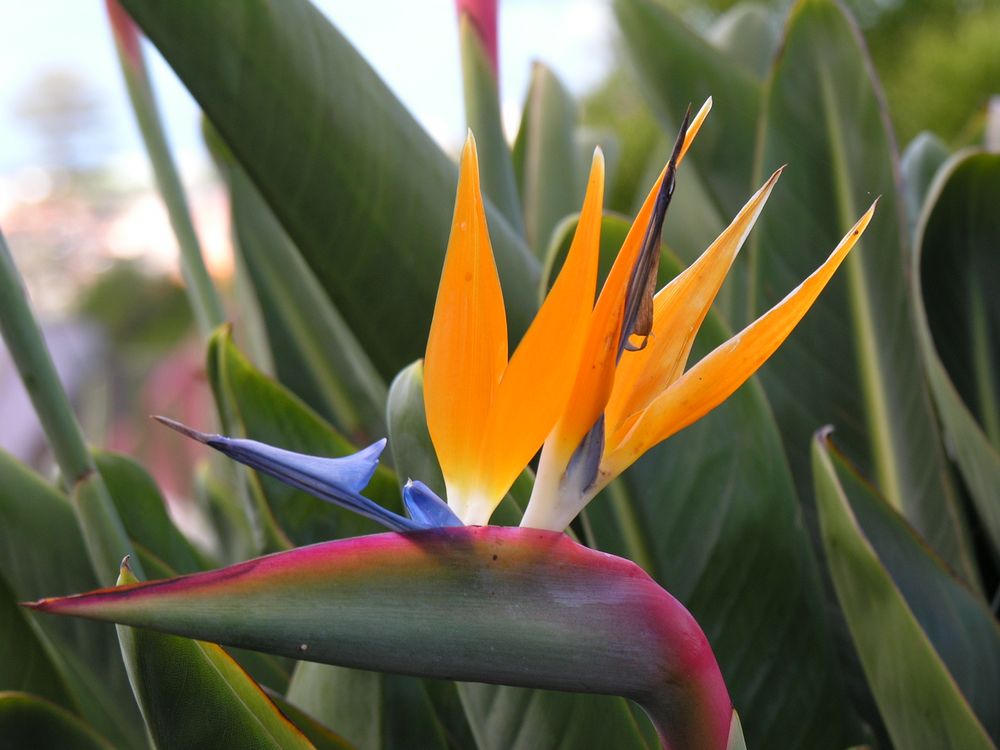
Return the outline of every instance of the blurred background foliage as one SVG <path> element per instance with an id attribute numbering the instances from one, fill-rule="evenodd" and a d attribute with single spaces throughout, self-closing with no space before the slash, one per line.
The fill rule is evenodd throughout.
<path id="1" fill-rule="evenodd" d="M 901 148 L 922 131 L 933 132 L 954 148 L 980 141 L 988 98 L 997 93 L 1000 76 L 1000 57 L 995 50 L 1000 21 L 1000 3 L 995 0 L 845 0 L 860 26 L 885 93 L 894 130 Z M 626 55 L 615 55 L 616 64 L 602 83 L 582 100 L 582 115 L 584 123 L 614 129 L 622 139 L 619 172 L 608 193 L 612 207 L 623 211 L 633 209 L 635 198 L 628 186 L 637 184 L 638 174 L 647 169 L 649 156 L 660 145 L 661 132 L 646 105 Z M 669 0 L 666 4 L 722 48 L 762 76 L 770 57 L 780 42 L 781 23 L 791 3 L 787 0 L 747 3 L 740 0 Z M 741 39 L 731 39 L 738 22 Z M 751 55 L 753 48 L 764 50 L 763 54 Z M 748 32 L 756 37 L 748 42 Z"/>

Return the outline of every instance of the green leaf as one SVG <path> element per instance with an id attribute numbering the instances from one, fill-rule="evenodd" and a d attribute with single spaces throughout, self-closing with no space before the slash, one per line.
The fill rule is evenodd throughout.
<path id="1" fill-rule="evenodd" d="M 294 451 L 314 455 L 338 456 L 355 452 L 357 448 L 284 387 L 258 372 L 237 349 L 226 332 L 221 330 L 213 341 L 218 369 L 213 375 L 213 386 L 227 401 L 237 422 L 232 428 L 240 431 L 242 436 Z M 374 522 L 300 491 L 266 475 L 251 471 L 278 525 L 296 545 L 369 533 L 381 529 Z M 390 471 L 380 466 L 365 492 L 366 496 L 398 512 L 402 509 L 395 476 Z"/>
<path id="2" fill-rule="evenodd" d="M 122 2 L 178 74 L 257 187 L 385 379 L 418 356 L 429 329 L 440 269 L 450 230 L 458 172 L 362 58 L 316 8 L 304 0 L 230 2 L 226 0 L 126 0 Z M 513 342 L 525 331 L 535 307 L 532 295 L 539 269 L 530 252 L 495 210 L 488 208 L 491 236 L 504 289 Z M 359 289 L 378 290 L 377 294 L 357 294 Z"/>
<path id="3" fill-rule="evenodd" d="M 1000 246 L 1000 221 L 996 209 L 1000 196 L 1000 154 L 964 153 L 948 163 L 928 198 L 918 229 L 913 262 L 915 300 L 919 338 L 931 388 L 954 459 L 969 490 L 975 508 L 996 554 L 1000 555 L 1000 382 L 996 374 L 1000 361 L 1000 307 L 997 303 L 997 285 L 1000 274 L 997 251 Z"/>
<path id="4" fill-rule="evenodd" d="M 385 384 L 296 247 L 246 174 L 231 158 L 217 153 L 217 160 L 227 179 L 238 249 L 260 304 L 277 377 L 302 399 L 348 434 L 376 437 L 384 433 Z"/>
<path id="5" fill-rule="evenodd" d="M 580 158 L 575 138 L 578 115 L 575 102 L 551 69 L 540 62 L 535 61 L 518 133 L 514 145 L 514 163 L 521 194 L 527 240 L 537 255 L 542 258 L 555 228 L 565 217 L 579 211 L 583 198 L 586 176 L 584 165 L 590 165 L 590 155 L 584 161 Z"/>
<path id="6" fill-rule="evenodd" d="M 194 468 L 194 493 L 214 532 L 214 546 L 220 562 L 228 563 L 247 559 L 255 554 L 255 544 L 251 527 L 236 487 L 236 468 L 228 458 L 218 454 L 205 461 L 199 462 Z"/>
<path id="7" fill-rule="evenodd" d="M 904 268 L 908 253 L 895 178 L 894 147 L 880 96 L 859 33 L 833 0 L 799 0 L 790 14 L 785 39 L 767 90 L 760 170 L 790 164 L 757 224 L 753 256 L 757 314 L 771 307 L 815 269 L 878 194 L 882 196 L 874 219 L 860 242 L 814 308 L 762 372 L 802 498 L 811 495 L 806 444 L 817 426 L 834 423 L 846 452 L 967 581 L 977 581 L 963 517 L 950 477 L 922 374 Z"/>
<path id="8" fill-rule="evenodd" d="M 72 491 L 73 506 L 77 516 L 91 562 L 101 581 L 108 581 L 106 571 L 131 550 L 128 538 L 101 477 L 96 470 L 71 404 L 61 383 L 39 325 L 30 306 L 25 286 L 4 238 L 0 232 L 0 332 L 41 425 L 59 467 Z"/>
<path id="9" fill-rule="evenodd" d="M 778 29 L 771 10 L 767 6 L 752 2 L 741 2 L 731 8 L 713 23 L 707 34 L 709 40 L 718 48 L 729 56 L 757 78 L 763 78 L 767 73 L 778 42 Z"/>
<path id="10" fill-rule="evenodd" d="M 180 264 L 190 305 L 201 334 L 206 339 L 225 319 L 222 302 L 207 270 L 188 206 L 185 192 L 168 144 L 145 63 L 138 29 L 114 0 L 108 4 L 109 17 L 129 97 L 154 175 L 158 190 L 165 206 L 180 252 Z"/>
<path id="11" fill-rule="evenodd" d="M 504 216 L 512 229 L 523 235 L 524 225 L 511 156 L 503 126 L 497 76 L 475 23 L 466 13 L 459 11 L 458 25 L 466 118 L 467 124 L 476 139 L 483 193 Z"/>
<path id="12" fill-rule="evenodd" d="M 51 661 L 42 638 L 36 633 L 28 619 L 29 615 L 17 605 L 17 599 L 4 579 L 0 575 L 0 691 L 14 689 L 31 693 L 73 710 L 74 705 L 57 667 Z"/>
<path id="13" fill-rule="evenodd" d="M 111 750 L 114 746 L 76 717 L 41 697 L 22 692 L 0 692 L 0 750 L 22 750 L 26 748 L 58 748 L 62 750 Z"/>
<path id="14" fill-rule="evenodd" d="M 995 699 L 1000 692 L 1000 628 L 984 601 L 960 582 L 900 515 L 889 507 L 835 450 L 828 450 L 830 463 L 834 466 L 839 483 L 862 531 L 956 683 L 987 730 L 995 738 L 1000 737 L 1000 706 Z"/>
<path id="15" fill-rule="evenodd" d="M 443 726 L 438 720 L 423 680 L 417 678 L 383 674 L 316 663 L 300 662 L 294 674 L 287 696 L 290 702 L 320 719 L 323 723 L 336 728 L 346 739 L 361 750 L 379 750 L 383 748 L 414 747 L 445 750 L 449 746 Z"/>
<path id="16" fill-rule="evenodd" d="M 239 665 L 218 646 L 154 632 L 118 626 L 118 634 L 133 690 L 138 700 L 151 737 L 157 748 L 234 747 L 312 748 L 311 743 L 281 713 Z M 123 565 L 119 585 L 137 582 L 127 566 Z"/>
<path id="17" fill-rule="evenodd" d="M 916 136 L 906 147 L 901 158 L 900 167 L 907 219 L 907 225 L 916 248 L 917 239 L 915 235 L 918 221 L 933 180 L 939 169 L 949 157 L 948 147 L 934 134 L 925 131 Z"/>
<path id="18" fill-rule="evenodd" d="M 850 499 L 841 482 L 842 475 L 835 467 L 825 436 L 814 438 L 812 451 L 822 538 L 834 585 L 865 671 L 894 744 L 903 748 L 995 748 L 965 699 L 897 583 L 881 561 L 881 550 L 874 547 L 854 510 L 864 485 L 855 479 Z M 947 575 L 939 565 L 933 578 L 922 583 L 914 570 L 905 571 L 905 565 L 897 564 L 895 568 L 911 577 L 910 588 L 927 585 L 927 590 L 914 592 L 924 599 L 942 593 L 942 576 Z M 896 538 L 882 538 L 891 544 L 890 553 L 909 553 L 908 564 L 913 565 L 913 550 L 919 546 L 915 538 L 904 540 L 895 529 Z M 936 606 L 925 604 L 925 610 L 956 603 L 954 588 Z M 886 535 L 885 511 L 881 509 L 882 523 L 876 533 Z M 996 692 L 981 697 L 995 704 Z M 919 565 L 920 572 L 928 573 L 928 563 Z M 982 654 L 983 664 L 989 664 L 989 654 Z M 944 620 L 961 615 L 942 614 Z M 865 499 L 870 508 L 874 501 Z"/>
<path id="19" fill-rule="evenodd" d="M 134 542 L 148 549 L 178 573 L 189 573 L 209 567 L 208 563 L 174 525 L 167 512 L 165 501 L 153 479 L 146 470 L 132 459 L 122 455 L 102 451 L 94 454 L 95 461 L 103 477 L 128 534 Z"/>
<path id="20" fill-rule="evenodd" d="M 401 488 L 408 479 L 417 479 L 423 482 L 442 498 L 446 496 L 444 479 L 436 457 L 427 426 L 423 395 L 423 360 L 418 360 L 400 371 L 390 386 L 387 404 L 388 444 Z"/>
<path id="21" fill-rule="evenodd" d="M 0 569 L 13 597 L 22 602 L 42 596 L 84 590 L 97 584 L 73 509 L 66 498 L 26 467 L 0 450 Z M 72 698 L 75 710 L 119 747 L 141 747 L 144 743 L 141 720 L 134 704 L 113 634 L 95 623 L 31 616 L 33 629 Z"/>
<path id="22" fill-rule="evenodd" d="M 532 750 L 536 748 L 585 748 L 595 750 L 612 747 L 623 750 L 648 748 L 643 735 L 625 700 L 606 696 L 583 695 L 498 686 L 462 683 L 458 687 L 479 750 Z"/>
<path id="23" fill-rule="evenodd" d="M 265 688 L 265 692 L 271 699 L 282 713 L 289 718 L 310 741 L 317 750 L 353 750 L 353 746 L 342 737 L 325 726 L 290 702 L 283 696 L 271 690 Z"/>
<path id="24" fill-rule="evenodd" d="M 650 97 L 671 132 L 679 125 L 689 104 L 696 109 L 710 96 L 714 99 L 713 113 L 702 129 L 687 159 L 704 182 L 720 217 L 734 216 L 747 200 L 752 180 L 757 120 L 760 108 L 760 83 L 738 63 L 700 37 L 669 10 L 664 0 L 614 0 L 614 9 L 630 52 L 643 78 Z"/>

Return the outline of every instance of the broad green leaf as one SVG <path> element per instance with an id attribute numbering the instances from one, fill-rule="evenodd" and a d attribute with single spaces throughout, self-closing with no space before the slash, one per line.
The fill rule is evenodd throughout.
<path id="1" fill-rule="evenodd" d="M 165 501 L 153 479 L 145 469 L 128 457 L 108 452 L 96 452 L 95 461 L 107 485 L 126 530 L 133 542 L 148 549 L 178 573 L 188 573 L 207 568 L 208 564 L 192 545 L 174 525 L 167 512 Z"/>
<path id="2" fill-rule="evenodd" d="M 0 693 L 0 750 L 22 750 L 26 748 L 58 748 L 62 750 L 111 750 L 115 747 L 78 718 L 43 698 L 23 692 L 7 691 Z"/>
<path id="3" fill-rule="evenodd" d="M 238 350 L 225 332 L 219 332 L 214 341 L 218 368 L 214 375 L 213 387 L 230 403 L 240 435 L 289 450 L 314 455 L 338 456 L 352 453 L 358 449 L 301 401 L 282 386 L 258 372 Z M 252 472 L 278 525 L 297 545 L 373 532 L 380 529 L 374 522 L 295 489 L 269 476 Z M 365 492 L 367 496 L 398 512 L 402 507 L 394 473 L 380 466 Z"/>
<path id="4" fill-rule="evenodd" d="M 731 8 L 713 23 L 708 32 L 707 37 L 714 45 L 741 65 L 745 69 L 758 78 L 763 78 L 767 73 L 778 42 L 778 28 L 773 17 L 773 13 L 767 6 L 753 2 L 741 2 Z"/>
<path id="5" fill-rule="evenodd" d="M 444 750 L 449 747 L 445 731 L 438 720 L 423 681 L 417 678 L 384 674 L 309 662 L 300 662 L 295 671 L 287 696 L 290 702 L 334 728 L 360 750 L 380 750 L 384 748 L 414 747 Z"/>
<path id="6" fill-rule="evenodd" d="M 278 750 L 313 747 L 309 742 L 274 705 L 261 689 L 221 647 L 165 634 L 119 626 L 118 635 L 130 680 L 151 737 L 157 748 L 185 750 L 194 747 L 270 747 Z M 135 583 L 136 579 L 124 564 L 118 585 Z"/>
<path id="7" fill-rule="evenodd" d="M 257 0 L 235 3 L 224 0 L 126 0 L 122 2 L 184 82 L 257 187 L 385 379 L 418 356 L 426 338 L 452 218 L 457 170 L 344 37 L 307 0 L 286 0 L 278 4 Z M 526 328 L 534 308 L 532 293 L 539 269 L 530 252 L 492 207 L 488 214 L 514 342 Z"/>
<path id="8" fill-rule="evenodd" d="M 1000 306 L 997 302 L 1000 273 L 1000 214 L 1000 155 L 974 152 L 958 156 L 946 166 L 929 197 L 919 225 L 913 259 L 914 293 L 919 337 L 928 378 L 950 448 L 971 495 L 974 506 L 996 554 L 1000 554 L 1000 379 L 996 376 L 1000 362 Z"/>
<path id="9" fill-rule="evenodd" d="M 296 247 L 242 169 L 229 158 L 220 155 L 218 162 L 226 175 L 238 250 L 252 283 L 260 306 L 277 377 L 284 384 L 346 433 L 374 438 L 384 433 L 385 384 Z"/>
<path id="10" fill-rule="evenodd" d="M 535 61 L 518 133 L 514 145 L 514 163 L 523 204 L 526 239 L 541 260 L 555 228 L 563 218 L 581 210 L 586 176 L 584 165 L 590 165 L 590 155 L 581 161 L 575 138 L 578 116 L 575 102 L 551 69 L 540 62 Z"/>
<path id="11" fill-rule="evenodd" d="M 831 465 L 860 528 L 959 688 L 989 733 L 995 738 L 1000 737 L 1000 704 L 995 699 L 1000 693 L 1000 627 L 984 601 L 958 580 L 897 512 L 890 508 L 835 450 L 827 450 Z"/>
<path id="12" fill-rule="evenodd" d="M 0 571 L 13 596 L 19 602 L 57 593 L 69 593 L 93 587 L 97 584 L 74 512 L 67 499 L 30 470 L 0 450 Z M 31 616 L 35 631 L 82 717 L 120 747 L 141 747 L 144 743 L 141 721 L 132 698 L 114 635 L 97 624 Z"/>
<path id="13" fill-rule="evenodd" d="M 505 136 L 500 108 L 500 99 L 497 75 L 490 60 L 479 31 L 468 14 L 459 10 L 458 29 L 466 118 L 467 124 L 476 139 L 478 149 L 483 193 L 504 216 L 512 229 L 523 235 L 524 225 L 509 145 Z"/>
<path id="14" fill-rule="evenodd" d="M 900 168 L 907 219 L 907 225 L 915 247 L 917 242 L 915 234 L 919 218 L 932 183 L 939 169 L 949 157 L 948 147 L 933 134 L 925 131 L 916 136 L 905 148 L 900 161 Z"/>
<path id="15" fill-rule="evenodd" d="M 834 585 L 865 671 L 893 742 L 897 747 L 938 749 L 951 748 L 966 750 L 995 747 L 959 689 L 900 588 L 882 562 L 880 550 L 871 543 L 851 504 L 864 486 L 856 480 L 849 499 L 823 435 L 814 439 L 812 450 L 821 533 Z M 936 580 L 930 581 L 924 596 L 940 593 L 940 576 L 947 574 L 939 567 Z M 898 546 L 890 551 L 897 554 L 907 548 Z M 995 703 L 995 693 L 984 698 Z M 915 538 L 910 540 L 908 547 L 918 544 Z M 913 585 L 922 585 L 914 578 Z M 890 540 L 898 545 L 899 538 Z"/>
<path id="16" fill-rule="evenodd" d="M 645 708 L 667 745 L 696 737 L 707 746 L 723 746 L 730 734 L 732 704 L 707 641 L 691 615 L 633 563 L 580 546 L 560 533 L 522 528 L 483 526 L 382 534 L 324 543 L 271 555 L 212 572 L 32 603 L 32 607 L 46 612 L 87 617 L 269 651 L 278 654 L 345 666 L 439 678 L 629 696 Z M 550 732 L 551 747 L 560 747 L 560 732 Z"/>
<path id="17" fill-rule="evenodd" d="M 724 218 L 735 215 L 749 196 L 753 173 L 757 121 L 760 108 L 760 83 L 738 63 L 700 37 L 669 10 L 664 0 L 614 0 L 614 9 L 631 55 L 643 77 L 649 96 L 671 132 L 679 125 L 689 104 L 696 110 L 710 95 L 714 101 L 713 111 L 686 160 L 703 179 L 719 215 Z"/>
<path id="18" fill-rule="evenodd" d="M 767 89 L 759 170 L 790 164 L 757 224 L 753 256 L 756 315 L 771 307 L 814 270 L 879 194 L 878 211 L 862 240 L 807 317 L 762 373 L 802 498 L 811 495 L 806 444 L 817 426 L 834 423 L 846 452 L 966 580 L 976 582 L 962 510 L 953 489 L 921 370 L 905 271 L 907 248 L 895 178 L 894 146 L 878 90 L 859 33 L 833 0 L 799 0 L 792 9 L 783 45 Z"/>
<path id="19" fill-rule="evenodd" d="M 73 710 L 74 705 L 57 667 L 51 661 L 44 642 L 27 619 L 30 615 L 17 605 L 17 600 L 5 580 L 0 575 L 0 690 L 23 690 Z"/>

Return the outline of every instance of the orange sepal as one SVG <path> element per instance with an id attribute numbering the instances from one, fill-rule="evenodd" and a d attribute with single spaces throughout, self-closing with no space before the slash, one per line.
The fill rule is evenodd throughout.
<path id="1" fill-rule="evenodd" d="M 608 430 L 613 434 L 624 420 L 647 405 L 682 374 L 695 337 L 731 266 L 760 213 L 781 173 L 779 168 L 747 203 L 732 222 L 696 261 L 661 290 L 654 299 L 652 333 L 643 349 L 624 353 L 616 371 L 613 391 L 606 412 Z"/>
<path id="2" fill-rule="evenodd" d="M 471 493 L 477 492 L 480 448 L 489 410 L 507 361 L 507 330 L 502 292 L 490 243 L 479 182 L 479 172 L 475 142 L 471 132 L 463 148 L 454 217 L 426 350 L 424 396 L 428 427 L 448 489 L 448 501 L 460 515 Z"/>
<path id="3" fill-rule="evenodd" d="M 604 178 L 604 158 L 599 149 L 595 152 L 583 207 L 571 246 L 558 276 L 530 327 L 521 341 L 505 371 L 494 398 L 483 440 L 481 474 L 485 482 L 483 499 L 493 503 L 492 511 L 539 448 L 566 406 L 575 379 L 594 301 L 599 254 Z"/>
<path id="4" fill-rule="evenodd" d="M 876 206 L 877 201 L 859 220 L 822 265 L 779 303 L 753 323 L 702 359 L 636 416 L 627 420 L 612 439 L 601 470 L 605 480 L 621 473 L 648 449 L 704 416 L 738 389 L 775 351 L 800 321 L 868 226 Z"/>

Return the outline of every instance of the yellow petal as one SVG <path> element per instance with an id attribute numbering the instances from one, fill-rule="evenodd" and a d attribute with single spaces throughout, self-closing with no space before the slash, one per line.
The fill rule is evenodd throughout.
<path id="1" fill-rule="evenodd" d="M 647 405 L 682 374 L 695 337 L 731 266 L 752 228 L 781 173 L 780 168 L 748 202 L 729 226 L 692 265 L 676 277 L 655 296 L 653 304 L 653 330 L 644 349 L 624 352 L 616 372 L 612 394 L 606 411 L 607 429 L 613 435 L 624 420 Z"/>
<path id="2" fill-rule="evenodd" d="M 604 180 L 604 158 L 599 148 L 595 153 L 581 215 L 569 252 L 557 278 L 530 327 L 518 346 L 497 389 L 483 439 L 481 474 L 485 483 L 483 500 L 489 507 L 470 509 L 468 523 L 484 523 L 523 469 L 535 454 L 565 408 L 575 377 L 593 306 L 598 266 Z"/>
<path id="3" fill-rule="evenodd" d="M 427 345 L 425 360 L 425 406 L 429 431 L 446 481 L 449 502 L 459 515 L 478 485 L 480 446 L 490 407 L 507 361 L 507 331 L 502 293 L 490 243 L 479 182 L 479 173 L 475 143 L 470 133 L 462 153 L 454 217 Z"/>
<path id="4" fill-rule="evenodd" d="M 649 448 L 699 419 L 727 398 L 749 378 L 776 350 L 803 317 L 866 228 L 875 209 L 874 203 L 844 238 L 824 264 L 773 308 L 741 332 L 711 352 L 650 403 L 644 411 L 625 422 L 609 448 L 601 471 L 605 482 L 623 471 Z"/>

